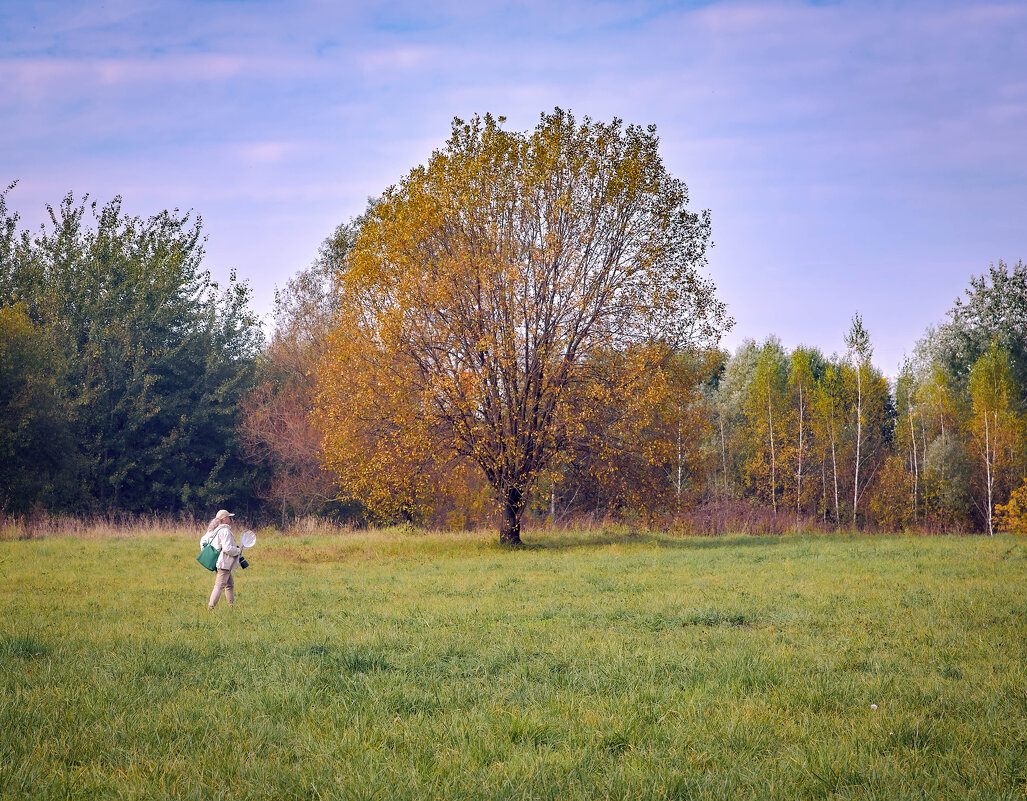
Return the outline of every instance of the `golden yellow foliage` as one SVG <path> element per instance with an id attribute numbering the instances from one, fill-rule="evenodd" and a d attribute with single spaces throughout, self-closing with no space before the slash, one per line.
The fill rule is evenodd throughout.
<path id="1" fill-rule="evenodd" d="M 1020 487 L 1011 494 L 1008 503 L 995 506 L 994 525 L 997 531 L 1027 534 L 1027 480 Z"/>

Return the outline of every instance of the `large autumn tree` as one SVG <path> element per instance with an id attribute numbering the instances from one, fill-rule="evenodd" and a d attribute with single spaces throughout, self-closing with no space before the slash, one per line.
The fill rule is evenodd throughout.
<path id="1" fill-rule="evenodd" d="M 617 422 L 610 403 L 648 390 L 665 352 L 713 343 L 729 321 L 711 283 L 701 276 L 710 230 L 709 213 L 689 210 L 686 184 L 668 174 L 660 156 L 655 128 L 577 119 L 558 108 L 529 132 L 508 132 L 492 115 L 454 122 L 450 141 L 383 195 L 365 217 L 338 278 L 340 320 L 323 366 L 319 415 L 327 459 L 347 491 L 384 500 L 407 496 L 414 505 L 430 478 L 477 467 L 490 485 L 502 510 L 501 542 L 520 542 L 520 519 L 535 479 L 580 437 L 594 436 L 597 419 Z"/>

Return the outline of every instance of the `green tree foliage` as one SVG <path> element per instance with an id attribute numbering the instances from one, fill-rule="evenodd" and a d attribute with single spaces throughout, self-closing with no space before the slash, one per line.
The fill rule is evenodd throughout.
<path id="1" fill-rule="evenodd" d="M 251 385 L 254 359 L 260 345 L 260 329 L 248 306 L 248 288 L 234 280 L 222 291 L 202 268 L 203 240 L 200 221 L 175 210 L 144 219 L 124 214 L 118 198 L 102 206 L 77 201 L 69 194 L 57 208 L 48 207 L 49 221 L 34 235 L 13 232 L 12 218 L 4 208 L 6 237 L 0 281 L 0 306 L 19 305 L 46 341 L 59 414 L 66 420 L 72 441 L 56 468 L 54 484 L 72 484 L 74 492 L 59 499 L 44 490 L 38 500 L 73 511 L 172 511 L 248 500 L 250 483 L 237 438 L 239 400 Z"/>
<path id="2" fill-rule="evenodd" d="M 1000 259 L 998 264 L 990 266 L 987 274 L 972 277 L 964 298 L 956 300 L 954 307 L 949 311 L 949 320 L 940 326 L 932 343 L 935 356 L 953 376 L 965 383 L 975 362 L 995 343 L 1008 354 L 1013 380 L 1019 388 L 1027 387 L 1027 264 L 1019 260 L 1012 268 Z"/>
<path id="3" fill-rule="evenodd" d="M 950 432 L 945 436 L 939 436 L 932 441 L 927 450 L 923 472 L 924 488 L 930 512 L 931 519 L 940 530 L 969 527 L 973 521 L 973 488 L 974 470 L 969 453 L 963 439 Z"/>
<path id="4" fill-rule="evenodd" d="M 919 524 L 921 517 L 921 500 L 922 496 L 921 475 L 923 468 L 923 458 L 926 454 L 926 444 L 921 433 L 925 431 L 925 426 L 922 413 L 916 401 L 916 394 L 918 383 L 917 366 L 914 360 L 906 358 L 896 382 L 895 392 L 896 410 L 896 424 L 893 441 L 893 450 L 896 457 L 902 460 L 909 484 L 908 491 L 906 519 L 913 525 Z"/>
<path id="5" fill-rule="evenodd" d="M 861 317 L 857 312 L 853 318 L 851 327 L 845 338 L 848 362 L 851 367 L 848 393 L 851 405 L 850 429 L 854 436 L 854 452 L 852 460 L 852 494 L 851 521 L 854 528 L 857 524 L 860 499 L 882 461 L 887 455 L 884 449 L 890 439 L 892 430 L 892 407 L 890 394 L 884 376 L 871 364 L 872 350 L 869 334 L 863 325 Z"/>
<path id="6" fill-rule="evenodd" d="M 996 497 L 1008 498 L 1017 479 L 1017 461 L 1022 462 L 1021 421 L 1016 411 L 1017 391 L 1013 380 L 1009 354 L 995 342 L 979 357 L 970 370 L 968 386 L 972 407 L 969 430 L 971 444 L 980 461 L 983 484 L 982 497 L 986 527 L 989 534 L 993 534 L 993 513 Z"/>
<path id="7" fill-rule="evenodd" d="M 798 347 L 791 354 L 789 366 L 788 383 L 790 414 L 786 429 L 789 441 L 790 465 L 789 483 L 793 483 L 794 503 L 797 518 L 802 516 L 815 500 L 816 482 L 811 480 L 811 457 L 814 443 L 812 435 L 813 403 L 814 390 L 824 373 L 825 366 L 822 354 L 816 348 Z"/>
<path id="8" fill-rule="evenodd" d="M 997 505 L 994 524 L 998 531 L 1027 534 L 1027 479 L 1010 496 L 1009 501 L 1005 504 Z"/>
<path id="9" fill-rule="evenodd" d="M 747 471 L 757 495 L 765 502 L 769 502 L 776 513 L 778 506 L 778 462 L 786 420 L 785 406 L 788 400 L 787 393 L 788 359 L 777 338 L 769 338 L 762 346 L 758 352 L 743 406 L 746 422 L 754 443 L 747 466 Z"/>
<path id="10" fill-rule="evenodd" d="M 921 523 L 933 528 L 973 525 L 984 530 L 992 529 L 992 510 L 1003 504 L 1027 473 L 1027 449 L 1024 414 L 1027 399 L 1019 376 L 1023 376 L 1027 311 L 1027 270 L 1021 261 L 1011 268 L 1001 261 L 984 276 L 972 277 L 964 299 L 957 301 L 946 322 L 936 330 L 929 329 L 900 378 L 897 399 L 906 423 L 896 431 L 897 442 L 905 450 L 917 496 L 915 511 Z M 914 449 L 920 465 L 913 463 Z"/>
<path id="11" fill-rule="evenodd" d="M 833 362 L 827 364 L 813 391 L 813 429 L 815 447 L 821 467 L 822 511 L 825 521 L 829 515 L 836 525 L 841 525 L 843 489 L 840 479 L 840 469 L 844 474 L 844 429 L 845 387 L 842 366 Z"/>
<path id="12" fill-rule="evenodd" d="M 715 446 L 721 454 L 725 493 L 729 495 L 743 494 L 749 482 L 746 466 L 754 457 L 753 452 L 756 446 L 755 438 L 747 436 L 744 426 L 746 407 L 760 349 L 754 340 L 748 339 L 743 341 L 734 354 L 726 362 L 717 387 L 715 403 L 718 417 Z"/>
<path id="13" fill-rule="evenodd" d="M 61 475 L 60 467 L 69 444 L 68 428 L 59 407 L 56 374 L 50 350 L 42 330 L 32 323 L 22 304 L 0 307 L 0 509 L 24 514 L 36 503 L 50 507 L 67 495 L 70 487 L 57 485 L 53 478 Z"/>
<path id="14" fill-rule="evenodd" d="M 857 317 L 850 338 L 853 346 L 847 359 L 825 359 L 817 350 L 801 347 L 788 354 L 772 336 L 761 345 L 746 340 L 725 366 L 712 406 L 717 415 L 706 450 L 719 454 L 735 493 L 769 506 L 774 511 L 789 508 L 798 518 L 816 516 L 840 525 L 842 520 L 859 525 L 859 502 L 889 455 L 894 423 L 894 403 L 883 375 L 870 362 L 869 338 Z"/>

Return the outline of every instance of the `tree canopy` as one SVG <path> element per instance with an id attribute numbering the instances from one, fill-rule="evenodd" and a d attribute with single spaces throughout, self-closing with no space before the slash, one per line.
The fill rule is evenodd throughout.
<path id="1" fill-rule="evenodd" d="M 949 319 L 939 327 L 930 344 L 932 353 L 961 383 L 965 383 L 975 362 L 995 343 L 1009 354 L 1014 379 L 1018 386 L 1027 387 L 1027 265 L 1021 260 L 1010 266 L 1000 259 L 997 264 L 990 265 L 987 273 L 972 277 L 964 298 L 958 298 L 948 314 Z"/>

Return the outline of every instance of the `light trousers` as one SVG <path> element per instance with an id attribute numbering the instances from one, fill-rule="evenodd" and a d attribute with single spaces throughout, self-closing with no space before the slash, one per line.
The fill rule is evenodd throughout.
<path id="1" fill-rule="evenodd" d="M 230 605 L 234 603 L 234 586 L 233 571 L 225 569 L 218 569 L 212 593 L 209 601 L 208 608 L 213 609 L 220 598 L 223 591 L 227 601 Z"/>

